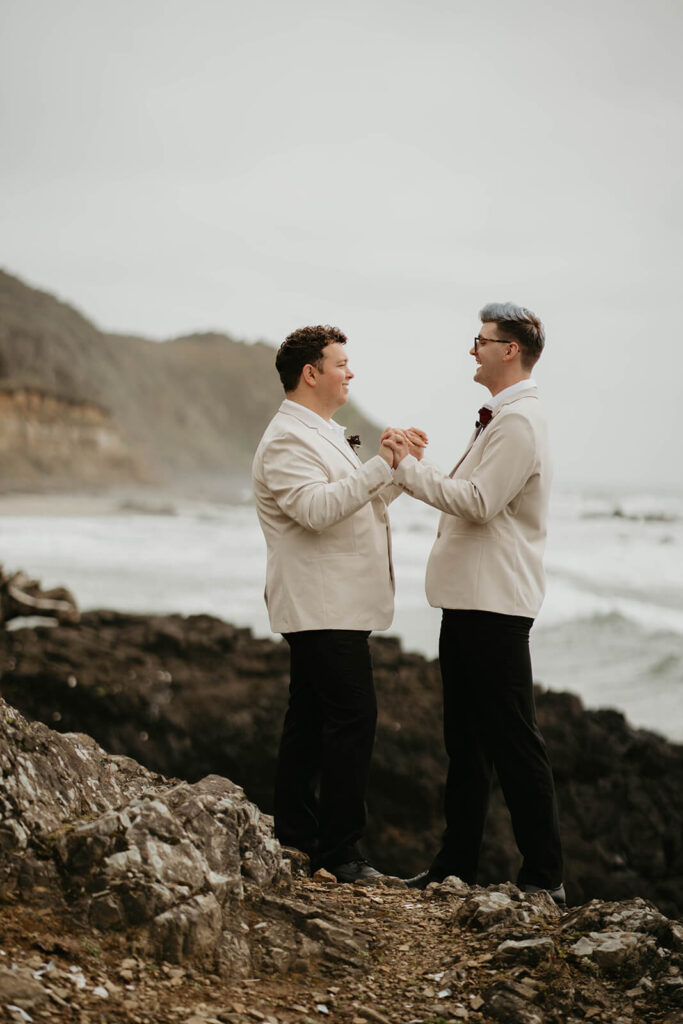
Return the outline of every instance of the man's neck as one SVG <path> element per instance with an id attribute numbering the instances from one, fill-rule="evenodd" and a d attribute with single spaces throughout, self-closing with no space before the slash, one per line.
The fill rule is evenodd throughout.
<path id="1" fill-rule="evenodd" d="M 522 381 L 530 380 L 531 376 L 530 371 L 525 373 L 515 375 L 509 379 L 501 382 L 496 385 L 487 387 L 492 397 L 493 397 L 510 387 Z"/>
<path id="2" fill-rule="evenodd" d="M 296 391 L 285 393 L 286 399 L 308 409 L 329 423 L 332 417 L 337 410 L 331 410 L 324 408 L 320 408 L 319 404 L 313 400 L 313 396 Z"/>

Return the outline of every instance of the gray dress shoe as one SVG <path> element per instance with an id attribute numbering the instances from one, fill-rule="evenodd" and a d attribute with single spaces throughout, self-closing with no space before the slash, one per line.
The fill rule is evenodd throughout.
<path id="1" fill-rule="evenodd" d="M 357 881 L 375 881 L 383 877 L 382 873 L 377 870 L 373 867 L 364 859 L 359 859 L 329 868 L 330 873 L 334 875 L 339 883 L 351 883 Z"/>
<path id="2" fill-rule="evenodd" d="M 403 880 L 408 887 L 416 889 L 424 889 L 433 882 L 439 883 L 443 881 L 445 876 L 440 873 L 435 873 L 430 869 L 422 872 L 412 878 L 408 878 Z"/>

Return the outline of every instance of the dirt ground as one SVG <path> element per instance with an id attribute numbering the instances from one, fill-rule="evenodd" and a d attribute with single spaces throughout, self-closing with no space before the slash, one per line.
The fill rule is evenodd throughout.
<path id="1" fill-rule="evenodd" d="M 314 904 L 322 913 L 346 921 L 365 946 L 361 966 L 315 960 L 287 974 L 267 970 L 249 978 L 221 978 L 204 965 L 160 964 L 131 953 L 124 936 L 71 930 L 68 938 L 60 935 L 60 921 L 52 909 L 5 903 L 0 910 L 0 969 L 24 968 L 11 976 L 35 977 L 50 994 L 31 1001 L 30 990 L 14 1003 L 5 1003 L 5 1019 L 12 1021 L 74 1021 L 83 1024 L 126 1022 L 133 1024 L 254 1024 L 303 1024 L 328 1020 L 348 1024 L 432 1024 L 461 1020 L 480 1023 L 498 1020 L 534 1024 L 586 1020 L 616 1024 L 636 1024 L 640 1021 L 682 1024 L 683 1010 L 654 1006 L 622 980 L 597 977 L 595 969 L 560 955 L 534 965 L 501 966 L 496 953 L 501 938 L 466 930 L 452 923 L 457 900 L 432 888 L 427 894 L 402 887 L 322 884 L 306 878 L 295 879 L 289 897 Z M 254 907 L 250 928 L 264 927 Z"/>

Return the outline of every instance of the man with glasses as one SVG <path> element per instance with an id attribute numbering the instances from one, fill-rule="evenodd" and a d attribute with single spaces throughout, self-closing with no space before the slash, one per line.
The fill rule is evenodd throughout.
<path id="1" fill-rule="evenodd" d="M 482 324 L 470 352 L 477 364 L 473 380 L 489 389 L 491 397 L 479 411 L 474 431 L 464 455 L 449 476 L 410 455 L 408 439 L 399 431 L 387 432 L 384 439 L 394 452 L 395 481 L 410 495 L 443 512 L 427 566 L 426 591 L 430 604 L 443 609 L 439 654 L 443 686 L 445 743 L 449 759 L 445 804 L 446 827 L 441 847 L 428 870 L 407 882 L 417 889 L 453 874 L 474 885 L 494 766 L 500 780 L 523 861 L 517 883 L 525 891 L 548 890 L 559 907 L 566 907 L 557 807 L 550 761 L 536 721 L 528 634 L 544 597 L 543 555 L 551 477 L 546 421 L 531 372 L 543 349 L 546 336 L 541 322 L 531 311 L 510 303 L 491 303 L 480 312 Z"/>

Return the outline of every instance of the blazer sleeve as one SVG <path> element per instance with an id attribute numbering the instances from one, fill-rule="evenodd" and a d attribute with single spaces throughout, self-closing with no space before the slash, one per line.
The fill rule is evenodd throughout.
<path id="1" fill-rule="evenodd" d="M 443 512 L 461 517 L 475 523 L 486 523 L 495 517 L 521 490 L 531 475 L 536 461 L 536 442 L 532 426 L 526 417 L 511 412 L 490 423 L 481 460 L 467 479 L 447 476 L 433 465 L 418 461 L 412 456 L 405 456 L 394 472 L 395 479 L 406 492 Z"/>
<path id="2" fill-rule="evenodd" d="M 321 454 L 292 435 L 273 438 L 268 444 L 262 456 L 262 473 L 265 484 L 283 513 L 305 529 L 315 532 L 320 532 L 349 517 L 370 501 L 392 481 L 392 470 L 380 455 L 374 456 L 355 471 L 340 480 L 330 481 L 327 465 Z"/>

